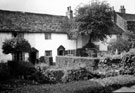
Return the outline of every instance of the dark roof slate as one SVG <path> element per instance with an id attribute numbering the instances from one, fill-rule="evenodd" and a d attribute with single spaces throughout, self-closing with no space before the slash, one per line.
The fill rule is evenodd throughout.
<path id="1" fill-rule="evenodd" d="M 67 33 L 70 37 L 71 38 L 75 39 L 76 37 L 77 39 L 78 32 L 77 34 L 78 30 L 78 26 L 75 22 L 74 24 L 74 18 L 71 20 L 67 20 L 69 19 L 65 16 L 60 16 L 44 14 L 31 13 L 25 12 L 14 11 L 0 10 L 0 32 L 10 32 L 14 31 L 23 32 L 29 32 L 40 33 L 38 32 L 42 33 L 47 32 L 64 33 Z M 114 27 L 110 28 L 110 29 L 112 33 L 112 34 L 116 34 L 124 32 L 123 31 L 123 30 L 115 24 L 114 23 Z"/>
<path id="2" fill-rule="evenodd" d="M 4 10 L 0 10 L 0 32 L 3 31 L 3 32 L 7 31 L 11 31 L 26 32 L 67 32 L 64 29 L 63 22 L 64 22 L 69 19 L 65 16 L 58 16 L 54 15 L 42 14 L 30 13 L 26 12 L 10 11 Z"/>
<path id="3" fill-rule="evenodd" d="M 113 25 L 109 30 L 110 33 L 113 34 L 121 34 L 125 31 L 123 29 L 122 31 L 122 27 L 121 29 L 115 22 Z"/>
<path id="4" fill-rule="evenodd" d="M 135 14 L 133 14 L 121 13 L 117 12 L 117 14 L 118 14 L 123 18 L 128 21 L 135 21 Z"/>

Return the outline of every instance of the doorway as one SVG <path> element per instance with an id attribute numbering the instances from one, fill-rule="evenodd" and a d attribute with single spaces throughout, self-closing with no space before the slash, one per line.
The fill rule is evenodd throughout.
<path id="1" fill-rule="evenodd" d="M 37 62 L 38 54 L 38 50 L 35 48 L 31 48 L 31 52 L 29 54 L 29 60 L 32 64 L 36 64 Z"/>
<path id="2" fill-rule="evenodd" d="M 65 55 L 65 49 L 62 45 L 58 47 L 57 51 L 57 55 L 61 56 Z"/>

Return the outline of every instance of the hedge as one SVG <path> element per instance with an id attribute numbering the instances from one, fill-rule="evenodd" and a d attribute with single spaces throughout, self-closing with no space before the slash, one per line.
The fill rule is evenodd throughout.
<path id="1" fill-rule="evenodd" d="M 16 61 L 8 61 L 8 65 L 10 73 L 10 75 L 14 77 L 15 78 L 21 78 L 27 80 L 32 80 L 33 81 L 34 79 L 35 82 L 42 83 L 51 83 L 51 82 L 48 77 L 47 77 L 41 73 L 41 72 L 36 69 L 32 63 L 23 61 L 18 61 L 20 62 Z"/>
<path id="2" fill-rule="evenodd" d="M 93 71 L 90 71 L 85 68 L 79 68 L 75 69 L 73 68 L 71 69 L 52 69 L 51 71 L 51 69 L 44 72 L 43 73 L 43 74 L 51 79 L 53 79 L 54 82 L 61 83 L 59 82 L 63 83 L 72 82 L 72 81 L 87 80 L 93 78 L 100 78 L 103 76 L 101 75 L 100 74 Z"/>
<path id="3" fill-rule="evenodd" d="M 59 84 L 45 85 L 27 86 L 23 88 L 19 89 L 17 89 L 14 91 L 12 92 L 19 93 L 27 93 L 25 92 L 34 93 L 108 93 L 113 91 L 123 86 L 130 86 L 134 84 L 135 84 L 135 76 L 127 75 L 122 75 L 124 76 L 120 75 L 122 76 L 111 77 L 102 79 L 89 80 L 83 81 L 79 81 L 67 83 L 61 84 L 60 82 Z"/>
<path id="4" fill-rule="evenodd" d="M 12 78 L 10 74 L 9 68 L 7 63 L 0 63 L 0 81 L 6 80 Z"/>

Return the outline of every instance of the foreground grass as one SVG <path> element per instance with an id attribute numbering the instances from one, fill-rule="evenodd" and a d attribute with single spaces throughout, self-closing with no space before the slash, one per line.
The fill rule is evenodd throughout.
<path id="1" fill-rule="evenodd" d="M 64 84 L 61 83 L 57 84 L 51 84 L 35 85 L 30 85 L 23 87 L 18 88 L 12 91 L 12 93 L 105 93 L 113 91 L 121 87 L 126 86 L 130 86 L 135 84 L 135 76 L 127 75 L 122 75 L 124 76 L 108 77 L 110 78 L 99 79 L 83 81 L 77 81 Z"/>
<path id="2" fill-rule="evenodd" d="M 64 84 L 55 84 L 47 85 L 49 84 L 41 85 L 28 86 L 21 88 L 19 88 L 13 91 L 15 93 L 82 93 L 84 90 L 85 92 L 86 93 L 90 91 L 93 91 L 93 93 L 95 89 L 99 90 L 97 91 L 102 90 L 103 86 L 102 88 L 102 85 L 97 82 L 93 81 L 75 81 L 77 82 L 72 82 Z"/>

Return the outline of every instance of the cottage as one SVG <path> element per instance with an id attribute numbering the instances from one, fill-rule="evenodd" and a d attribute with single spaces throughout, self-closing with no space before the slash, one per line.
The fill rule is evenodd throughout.
<path id="1" fill-rule="evenodd" d="M 81 48 L 82 46 L 82 44 L 78 43 L 80 44 L 76 45 L 76 39 L 70 37 L 67 30 L 65 29 L 64 22 L 68 21 L 71 17 L 72 19 L 72 11 L 70 7 L 69 7 L 67 12 L 67 16 L 58 16 L 54 15 L 42 14 L 30 13 L 26 12 L 10 11 L 0 10 L 0 60 L 7 60 L 12 59 L 12 56 L 10 54 L 8 55 L 3 54 L 2 51 L 2 45 L 5 40 L 5 39 L 9 39 L 15 37 L 22 37 L 26 39 L 36 51 L 37 52 L 31 52 L 29 56 L 38 58 L 41 56 L 52 56 L 54 61 L 55 61 L 55 56 L 58 55 L 64 55 L 64 51 L 67 50 L 68 50 L 67 55 L 69 52 L 69 54 L 74 52 L 76 51 L 71 51 L 69 50 L 74 50 L 79 47 Z M 29 55 L 25 55 L 26 57 L 24 58 L 29 57 L 27 56 Z"/>
<path id="2" fill-rule="evenodd" d="M 12 55 L 6 55 L 2 53 L 2 45 L 5 40 L 5 39 L 9 39 L 15 37 L 22 37 L 26 39 L 31 44 L 33 51 L 30 53 L 25 55 L 25 59 L 28 59 L 28 57 L 37 59 L 38 58 L 42 56 L 52 56 L 53 58 L 54 63 L 55 61 L 55 57 L 58 55 L 62 55 L 69 54 L 76 55 L 76 49 L 81 48 L 85 45 L 86 45 L 89 39 L 89 37 L 84 35 L 75 35 L 71 35 L 71 31 L 68 29 L 68 25 L 65 23 L 73 19 L 73 12 L 71 9 L 71 7 L 68 7 L 67 10 L 66 16 L 60 16 L 45 14 L 41 14 L 24 12 L 14 11 L 0 10 L 0 60 L 2 60 L 4 61 L 12 59 Z M 116 23 L 113 28 L 109 29 L 113 31 L 112 36 L 113 37 L 108 37 L 107 41 L 109 41 L 111 38 L 116 38 L 118 34 L 120 34 L 124 31 L 125 25 L 126 24 L 120 21 L 123 20 L 124 20 L 123 15 L 127 15 L 129 14 L 121 13 L 117 13 L 116 11 L 116 17 L 114 17 L 114 22 Z M 107 51 L 107 48 L 108 44 L 100 41 L 94 43 L 99 46 L 99 50 L 103 51 Z M 133 20 L 130 20 L 126 22 L 129 23 Z"/>

